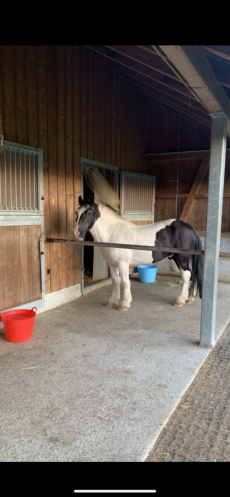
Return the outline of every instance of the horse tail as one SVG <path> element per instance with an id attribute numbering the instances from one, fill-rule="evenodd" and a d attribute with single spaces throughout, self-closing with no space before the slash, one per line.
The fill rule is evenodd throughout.
<path id="1" fill-rule="evenodd" d="M 189 294 L 192 295 L 194 290 L 195 284 L 197 285 L 197 291 L 199 295 L 200 298 L 202 298 L 202 294 L 203 272 L 203 256 L 201 255 L 194 255 L 196 254 L 192 255 L 192 263 L 191 282 Z M 194 250 L 199 250 L 199 251 L 203 250 L 202 242 L 201 241 L 196 231 L 194 229 L 195 235 L 195 241 Z"/>

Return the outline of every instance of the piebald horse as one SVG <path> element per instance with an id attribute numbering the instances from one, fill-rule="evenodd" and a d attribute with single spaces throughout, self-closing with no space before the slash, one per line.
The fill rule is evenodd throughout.
<path id="1" fill-rule="evenodd" d="M 181 292 L 173 305 L 179 307 L 186 303 L 192 303 L 197 290 L 201 299 L 202 296 L 203 255 L 192 255 L 192 271 L 189 266 L 190 255 L 172 254 L 170 248 L 177 248 L 195 250 L 203 250 L 200 238 L 195 230 L 188 224 L 178 220 L 170 219 L 146 225 L 136 225 L 122 218 L 109 207 L 94 202 L 92 198 L 86 202 L 79 195 L 79 207 L 76 211 L 76 225 L 73 233 L 76 240 L 83 240 L 88 230 L 96 242 L 154 246 L 159 247 L 159 251 L 154 251 L 101 247 L 100 248 L 103 257 L 109 264 L 112 281 L 112 293 L 105 307 L 116 307 L 121 311 L 127 310 L 130 306 L 132 299 L 130 287 L 129 268 L 139 265 L 149 265 L 167 257 L 173 259 L 180 270 L 183 283 Z M 160 251 L 160 247 L 169 247 L 168 253 Z M 120 287 L 123 292 L 120 300 Z"/>

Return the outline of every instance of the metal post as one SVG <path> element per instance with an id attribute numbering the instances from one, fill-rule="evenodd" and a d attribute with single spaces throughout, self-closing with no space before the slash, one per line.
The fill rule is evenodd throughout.
<path id="1" fill-rule="evenodd" d="M 212 119 L 210 153 L 209 180 L 208 188 L 207 211 L 205 246 L 203 285 L 202 310 L 201 315 L 201 322 L 200 345 L 207 347 L 213 347 L 215 340 L 216 306 L 217 298 L 217 290 L 221 226 L 222 213 L 223 193 L 226 150 L 227 120 L 226 116 L 222 112 L 211 114 Z"/>

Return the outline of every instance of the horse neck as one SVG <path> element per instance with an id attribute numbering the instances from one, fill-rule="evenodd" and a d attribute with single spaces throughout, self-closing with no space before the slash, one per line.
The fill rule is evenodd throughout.
<path id="1" fill-rule="evenodd" d="M 103 206 L 99 204 L 98 206 L 100 214 L 102 214 L 100 216 L 96 221 L 91 229 L 89 230 L 95 241 L 99 241 L 103 242 L 107 241 L 108 236 L 111 231 L 112 226 L 118 223 L 119 222 L 123 222 L 123 220 L 112 211 L 112 210 L 105 206 Z"/>

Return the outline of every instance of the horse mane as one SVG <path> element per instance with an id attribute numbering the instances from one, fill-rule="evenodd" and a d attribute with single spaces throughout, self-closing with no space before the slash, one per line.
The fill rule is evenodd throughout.
<path id="1" fill-rule="evenodd" d="M 127 222 L 126 220 L 121 217 L 120 213 L 116 211 L 109 206 L 108 205 L 104 205 L 98 202 L 94 202 L 98 205 L 99 209 L 100 212 L 106 214 L 104 215 L 111 216 L 113 218 L 119 219 L 120 221 Z"/>

